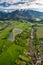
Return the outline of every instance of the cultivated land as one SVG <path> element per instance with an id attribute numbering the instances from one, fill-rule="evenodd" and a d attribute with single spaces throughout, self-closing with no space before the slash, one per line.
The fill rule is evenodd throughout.
<path id="1" fill-rule="evenodd" d="M 37 32 L 36 33 L 38 38 L 43 38 L 43 26 L 41 27 L 37 27 Z"/>
<path id="2" fill-rule="evenodd" d="M 35 23 L 34 24 L 27 21 L 25 20 L 22 20 L 22 21 L 21 20 L 6 20 L 6 21 L 0 21 L 0 65 L 30 65 L 31 64 L 31 60 L 33 62 L 33 59 L 34 59 L 34 65 L 37 63 L 38 60 L 37 61 L 35 57 L 37 56 L 38 53 L 42 53 L 40 55 L 42 55 L 43 56 L 43 49 L 42 49 L 43 47 L 40 48 L 39 49 L 40 45 L 42 45 L 43 43 L 40 42 L 43 42 L 43 24 L 38 24 L 38 25 L 35 25 Z M 18 34 L 15 36 L 15 39 L 13 41 L 8 39 L 9 36 L 15 27 L 16 28 L 22 30 L 22 32 L 20 34 Z M 33 58 L 31 58 L 31 55 L 32 53 L 30 53 L 30 47 L 33 53 L 34 53 L 33 55 Z M 30 43 L 32 43 L 33 46 L 30 46 Z M 35 52 L 36 52 L 36 54 L 35 57 L 34 57 Z M 38 50 L 39 52 L 36 51 Z M 35 29 L 37 30 L 35 31 Z M 31 40 L 33 40 L 33 42 Z M 34 40 L 33 37 L 34 37 Z M 41 43 L 41 44 L 40 43 Z M 39 55 L 38 56 L 39 56 Z M 34 58 L 35 58 L 35 59 Z M 43 60 L 42 60 L 43 61 Z"/>
<path id="3" fill-rule="evenodd" d="M 28 22 L 20 22 L 20 21 L 2 21 L 2 23 L 1 23 L 1 29 L 0 29 L 0 65 L 25 65 L 26 63 L 29 64 L 30 63 L 30 60 L 31 59 L 30 56 L 29 56 L 24 53 L 25 51 L 28 52 L 29 49 L 28 47 L 29 47 L 29 41 L 28 41 L 28 38 L 29 38 L 29 33 L 31 29 L 32 24 Z M 16 36 L 15 41 L 8 40 L 8 38 L 10 34 L 14 28 L 18 28 L 24 31 L 22 33 Z M 23 59 L 21 57 L 19 58 L 20 55 L 24 57 Z M 6 23 L 7 26 L 5 26 L 5 24 L 3 24 L 3 23 Z M 25 58 L 29 60 L 25 60 Z M 8 23 L 9 23 L 9 24 Z M 4 27 L 3 27 L 4 26 Z M 19 62 L 18 62 L 19 61 Z M 27 62 L 28 62 L 28 63 Z"/>

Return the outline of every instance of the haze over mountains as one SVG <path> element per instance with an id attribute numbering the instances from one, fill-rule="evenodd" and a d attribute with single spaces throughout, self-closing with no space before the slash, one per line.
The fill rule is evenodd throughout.
<path id="1" fill-rule="evenodd" d="M 0 11 L 0 20 L 5 19 L 12 19 L 10 20 L 15 19 L 24 19 L 28 20 L 31 19 L 31 20 L 35 18 L 38 18 L 43 19 L 43 12 L 41 12 L 30 10 L 15 10 L 17 11 L 8 12 L 8 13 Z"/>
<path id="2" fill-rule="evenodd" d="M 1 20 L 3 16 L 3 19 L 9 19 L 13 18 L 11 19 L 18 18 L 23 18 L 27 19 L 31 18 L 29 19 L 35 18 L 39 18 L 43 19 L 43 0 L 0 0 L 0 18 Z"/>

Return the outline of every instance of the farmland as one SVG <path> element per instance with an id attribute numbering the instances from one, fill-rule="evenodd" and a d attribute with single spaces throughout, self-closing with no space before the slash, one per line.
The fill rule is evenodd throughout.
<path id="1" fill-rule="evenodd" d="M 27 64 L 28 65 L 30 62 L 31 61 L 31 58 L 30 58 L 31 57 L 25 54 L 29 51 L 29 48 L 28 47 L 29 47 L 29 35 L 30 35 L 31 27 L 32 26 L 32 23 L 29 22 L 20 22 L 20 21 L 2 21 L 3 23 L 6 23 L 6 25 L 8 25 L 6 28 L 5 24 L 4 25 L 1 23 L 1 29 L 0 29 L 0 65 L 18 65 L 18 64 L 20 65 L 20 64 L 23 64 L 24 65 L 24 64 Z M 18 28 L 24 31 L 20 34 L 16 36 L 14 41 L 8 40 L 8 38 L 13 29 L 15 28 Z M 24 57 L 23 59 L 21 57 L 19 58 L 20 55 Z M 25 60 L 26 57 L 28 60 Z M 5 26 L 4 29 L 3 26 Z M 7 22 L 9 22 L 9 24 Z M 19 61 L 19 63 L 17 61 Z M 3 28 L 3 29 L 2 28 Z M 25 52 L 25 53 L 24 53 Z M 24 59 L 24 60 L 23 60 Z M 30 59 L 30 60 L 29 59 Z M 29 61 L 28 60 L 29 60 Z"/>
<path id="2" fill-rule="evenodd" d="M 37 27 L 37 33 L 36 33 L 38 38 L 43 38 L 43 27 Z"/>
<path id="3" fill-rule="evenodd" d="M 31 23 L 25 20 L 21 21 L 20 20 L 16 20 L 14 21 L 14 20 L 0 21 L 0 65 L 30 65 L 32 60 L 31 58 L 30 51 L 32 51 L 31 55 L 33 53 L 36 53 L 36 55 L 35 55 L 35 60 L 34 61 L 36 64 L 38 60 L 36 62 L 36 57 L 38 53 L 41 53 L 42 56 L 43 56 L 43 49 L 42 49 L 43 48 L 43 45 L 42 44 L 43 44 L 43 24 L 37 24 L 37 25 L 35 23 Z M 15 39 L 12 41 L 12 40 L 8 39 L 10 34 L 12 33 L 13 29 L 19 29 L 23 31 L 20 34 L 15 35 Z M 30 46 L 31 42 L 33 46 Z M 33 54 L 33 58 L 34 58 L 34 54 Z M 36 31 L 35 30 L 36 29 Z M 32 40 L 34 40 L 32 41 Z M 40 43 L 42 43 L 40 44 Z M 37 50 L 39 50 L 37 51 Z M 14 33 L 13 33 L 14 34 Z M 33 37 L 34 37 L 34 38 Z M 40 47 L 41 46 L 41 47 Z M 39 52 L 38 52 L 39 51 Z"/>

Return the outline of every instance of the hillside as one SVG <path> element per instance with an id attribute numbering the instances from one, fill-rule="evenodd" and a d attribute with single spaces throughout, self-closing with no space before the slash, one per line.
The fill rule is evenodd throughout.
<path id="1" fill-rule="evenodd" d="M 18 10 L 11 12 L 6 12 L 8 13 L 1 11 L 0 12 L 0 19 L 19 19 L 17 18 L 28 19 L 26 20 L 30 19 L 37 18 L 43 19 L 43 12 L 40 12 L 31 10 L 27 10 L 23 9 L 25 10 L 20 9 L 22 10 Z"/>

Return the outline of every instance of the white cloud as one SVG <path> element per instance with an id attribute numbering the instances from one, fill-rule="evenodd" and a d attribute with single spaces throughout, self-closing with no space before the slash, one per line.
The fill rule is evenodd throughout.
<path id="1" fill-rule="evenodd" d="M 29 2 L 34 1 L 36 0 L 2 0 L 0 2 L 11 2 L 9 3 L 14 2 L 25 1 L 27 2 L 28 1 L 28 2 L 31 1 Z"/>
<path id="2" fill-rule="evenodd" d="M 26 2 L 25 4 L 19 4 L 19 5 L 12 5 L 8 7 L 3 7 L 2 6 L 0 7 L 2 10 L 5 9 L 5 11 L 9 9 L 15 10 L 15 9 L 32 9 L 32 10 L 40 11 L 43 12 L 43 0 L 35 0 L 29 4 L 29 2 L 28 3 Z M 13 2 L 17 2 L 21 0 L 13 0 Z M 22 2 L 22 1 L 30 1 L 30 0 L 23 0 L 21 1 Z M 7 1 L 8 2 L 8 0 L 4 0 L 4 1 Z M 12 1 L 12 0 L 9 0 L 9 1 Z M 3 0 L 2 0 L 3 1 Z"/>
<path id="3" fill-rule="evenodd" d="M 38 0 L 34 1 L 42 4 L 43 4 L 43 0 Z"/>

